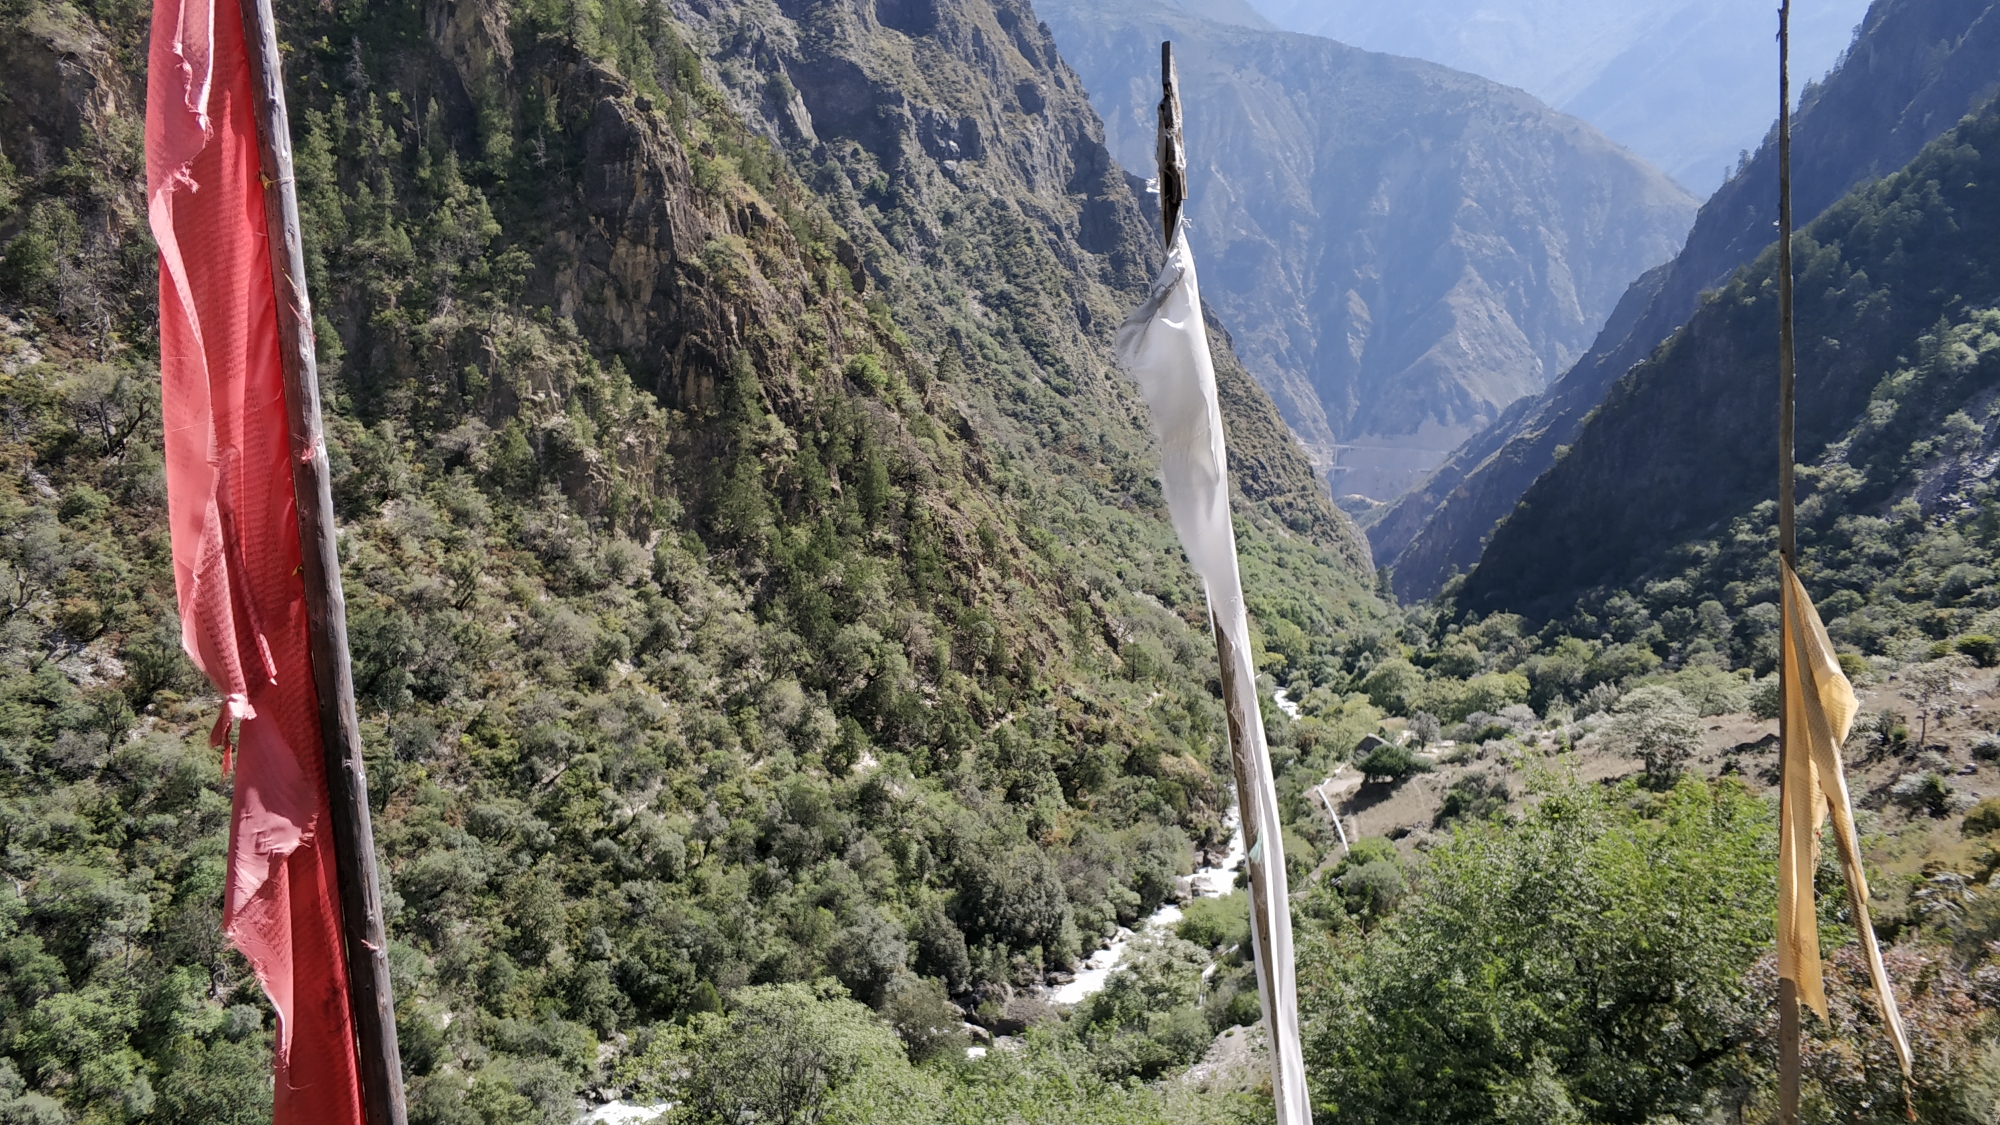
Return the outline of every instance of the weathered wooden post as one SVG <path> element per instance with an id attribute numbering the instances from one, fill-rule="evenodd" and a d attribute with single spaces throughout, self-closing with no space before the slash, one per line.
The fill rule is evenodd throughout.
<path id="1" fill-rule="evenodd" d="M 240 0 L 246 44 L 258 104 L 259 148 L 288 416 L 311 659 L 323 741 L 351 1008 L 356 1034 L 362 1108 L 368 1125 L 406 1125 L 406 1111 L 371 819 L 354 694 L 312 328 L 279 48 L 271 0 Z"/>

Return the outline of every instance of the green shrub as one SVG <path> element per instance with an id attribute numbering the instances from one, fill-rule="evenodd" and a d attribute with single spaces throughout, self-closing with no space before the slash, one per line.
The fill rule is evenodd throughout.
<path id="1" fill-rule="evenodd" d="M 844 371 L 848 378 L 871 392 L 879 394 L 891 386 L 892 376 L 877 357 L 866 353 L 853 356 L 845 366 Z"/>
<path id="2" fill-rule="evenodd" d="M 1782 697 L 1778 677 L 1774 674 L 1756 683 L 1748 693 L 1748 709 L 1752 717 L 1764 721 L 1777 719 L 1782 709 Z"/>
<path id="3" fill-rule="evenodd" d="M 1410 717 L 1409 728 L 1421 746 L 1426 746 L 1439 740 L 1442 736 L 1443 725 L 1438 717 L 1426 711 L 1420 711 Z"/>
<path id="4" fill-rule="evenodd" d="M 1701 750 L 1706 739 L 1693 708 L 1679 692 L 1663 685 L 1648 685 L 1625 695 L 1613 708 L 1614 719 L 1607 733 L 1614 749 L 1639 756 L 1644 762 L 1648 781 L 1662 788 L 1677 779 L 1686 761 Z"/>
<path id="5" fill-rule="evenodd" d="M 949 1000 L 944 987 L 939 981 L 904 973 L 895 978 L 888 987 L 881 1015 L 902 1040 L 911 1062 L 921 1063 L 931 1058 L 963 1050 L 967 1041 L 963 1012 Z"/>
<path id="6" fill-rule="evenodd" d="M 1480 711 L 1497 714 L 1509 706 L 1527 703 L 1530 696 L 1530 683 L 1526 677 L 1515 673 L 1487 673 L 1468 681 L 1461 712 L 1449 717 L 1456 721 L 1461 720 L 1467 715 Z"/>
<path id="7" fill-rule="evenodd" d="M 1365 781 L 1372 783 L 1395 783 L 1415 774 L 1429 772 L 1432 767 L 1421 760 L 1408 748 L 1399 744 L 1386 743 L 1372 750 L 1354 764 L 1363 775 Z"/>
<path id="8" fill-rule="evenodd" d="M 1343 908 L 1347 914 L 1371 922 L 1392 912 L 1409 887 L 1399 855 L 1393 843 L 1383 837 L 1366 837 L 1354 841 L 1348 852 L 1327 875 L 1327 884 L 1337 890 Z"/>
<path id="9" fill-rule="evenodd" d="M 104 514 L 111 506 L 111 498 L 86 484 L 78 483 L 64 490 L 58 512 L 61 519 L 66 523 L 93 521 Z"/>
<path id="10" fill-rule="evenodd" d="M 1640 814 L 1623 794 L 1572 783 L 1547 792 L 1513 827 L 1468 827 L 1431 850 L 1419 888 L 1362 940 L 1314 961 L 1301 1002 L 1307 1029 L 1307 1065 L 1316 1104 L 1339 1105 L 1341 1121 L 1372 1125 L 1414 1121 L 1493 1122 L 1507 1112 L 1557 1105 L 1554 1082 L 1576 1106 L 1616 1106 L 1617 1120 L 1698 1119 L 1715 1084 L 1738 1072 L 1738 1056 L 1715 1052 L 1716 1035 L 1745 1026 L 1765 1004 L 1743 975 L 1769 948 L 1769 889 L 1775 877 L 1770 807 L 1738 786 L 1688 781 Z M 1537 1056 L 1550 1060 L 1540 1090 L 1510 1085 Z M 1549 1005 L 1554 995 L 1588 1000 Z"/>
<path id="11" fill-rule="evenodd" d="M 1483 712 L 1476 712 L 1466 717 L 1466 721 L 1450 732 L 1460 748 L 1473 753 L 1487 741 L 1503 739 L 1514 733 L 1514 728 L 1496 717 Z"/>
<path id="12" fill-rule="evenodd" d="M 1246 1027 L 1256 1024 L 1262 1017 L 1260 997 L 1254 986 L 1233 992 L 1220 1007 L 1221 1015 L 1218 1021 L 1225 1027 Z"/>
<path id="13" fill-rule="evenodd" d="M 830 1100 L 858 1077 L 904 1064 L 905 1049 L 891 1030 L 864 1007 L 848 999 L 836 983 L 824 980 L 815 984 L 761 985 L 734 992 L 728 1015 L 699 1014 L 686 1025 L 657 1028 L 619 1065 L 618 1082 L 643 1098 L 675 1101 L 689 1120 L 706 1123 L 749 1120 L 806 1121 L 819 1120 Z"/>
<path id="14" fill-rule="evenodd" d="M 1400 864 L 1392 860 L 1375 860 L 1353 867 L 1338 879 L 1350 913 L 1366 919 L 1379 919 L 1391 913 L 1408 888 L 1408 883 Z"/>
<path id="15" fill-rule="evenodd" d="M 1701 717 L 1716 716 L 1744 711 L 1749 705 L 1750 687 L 1742 678 L 1710 665 L 1700 665 L 1679 671 L 1664 681 L 1681 694 Z"/>
<path id="16" fill-rule="evenodd" d="M 1319 850 L 1314 844 L 1288 827 L 1284 830 L 1282 838 L 1287 878 L 1293 886 L 1301 885 L 1317 866 L 1319 861 Z"/>
<path id="17" fill-rule="evenodd" d="M 1385 837 L 1361 837 L 1353 841 L 1339 868 L 1334 871 L 1335 876 L 1343 873 L 1347 867 L 1378 861 L 1396 862 L 1399 856 L 1394 843 Z"/>
<path id="18" fill-rule="evenodd" d="M 1941 818 L 1948 814 L 1952 792 L 1950 785 L 1942 775 L 1935 772 L 1929 772 L 1922 774 L 1905 774 L 1891 785 L 1890 799 L 1914 812 L 1921 811 L 1934 818 Z"/>
<path id="19" fill-rule="evenodd" d="M 1447 792 L 1434 822 L 1439 827 L 1457 820 L 1485 820 L 1505 808 L 1510 798 L 1509 789 L 1504 779 L 1491 776 L 1482 771 L 1468 774 L 1454 782 Z"/>
<path id="20" fill-rule="evenodd" d="M 1418 697 L 1426 685 L 1424 673 L 1406 660 L 1399 657 L 1378 663 L 1361 682 L 1360 689 L 1375 706 L 1394 715 L 1407 715 L 1415 710 Z"/>
<path id="21" fill-rule="evenodd" d="M 1442 716 L 1449 721 L 1456 721 L 1474 708 L 1467 706 L 1468 686 L 1465 681 L 1454 677 L 1435 675 L 1407 697 L 1407 705 L 1411 708 L 1410 715 L 1431 715 Z"/>
<path id="22" fill-rule="evenodd" d="M 1968 837 L 1981 836 L 2000 831 L 2000 797 L 1988 797 L 1977 803 L 1968 813 L 1962 823 L 1962 834 Z"/>
<path id="23" fill-rule="evenodd" d="M 54 289 L 57 277 L 58 247 L 55 237 L 44 224 L 37 222 L 8 242 L 0 256 L 0 291 L 19 299 L 32 299 L 46 296 Z"/>
<path id="24" fill-rule="evenodd" d="M 1206 1048 L 1212 1033 L 1198 1006 L 1202 990 L 1202 974 L 1208 963 L 1207 950 L 1174 936 L 1148 932 L 1135 939 L 1119 967 L 1109 977 L 1104 988 L 1080 1005 L 1074 1017 L 1084 1041 L 1091 1046 L 1101 1072 L 1110 1077 L 1136 1077 L 1147 1081 L 1162 1077 L 1168 1070 L 1194 1061 Z"/>
<path id="25" fill-rule="evenodd" d="M 1957 652 L 1971 658 L 1982 668 L 1993 667 L 1996 663 L 2000 663 L 2000 638 L 1985 634 L 1965 634 L 1956 639 L 1953 646 Z"/>
<path id="26" fill-rule="evenodd" d="M 1464 679 L 1476 676 L 1480 671 L 1483 661 L 1480 651 L 1468 638 L 1461 637 L 1448 643 L 1440 652 L 1430 668 L 1434 675 Z"/>
<path id="27" fill-rule="evenodd" d="M 1175 928 L 1179 937 L 1205 949 L 1222 949 L 1240 945 L 1247 947 L 1250 937 L 1247 892 L 1238 890 L 1222 896 L 1197 898 L 1184 906 L 1181 920 Z"/>

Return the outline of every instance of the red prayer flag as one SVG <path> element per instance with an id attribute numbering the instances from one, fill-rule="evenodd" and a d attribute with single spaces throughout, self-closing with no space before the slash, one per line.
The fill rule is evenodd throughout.
<path id="1" fill-rule="evenodd" d="M 255 94 L 237 0 L 154 0 L 146 133 L 149 222 L 159 247 L 162 400 L 172 552 L 185 648 L 225 698 L 213 739 L 226 750 L 231 721 L 237 723 L 234 798 L 223 920 L 226 934 L 249 961 L 278 1014 L 274 1120 L 281 1125 L 359 1125 L 362 1119 L 332 845 L 317 833 L 331 818 L 311 664 L 273 278 L 260 173 Z"/>

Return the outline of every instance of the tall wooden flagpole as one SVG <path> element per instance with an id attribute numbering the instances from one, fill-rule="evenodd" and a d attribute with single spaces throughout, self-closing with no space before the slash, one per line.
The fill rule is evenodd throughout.
<path id="1" fill-rule="evenodd" d="M 1796 363 L 1789 84 L 1789 0 L 1780 0 L 1778 33 L 1780 111 L 1778 123 L 1779 203 L 1779 538 L 1781 597 L 1780 689 L 1779 942 L 1779 1120 L 1782 1125 L 1798 1125 L 1801 1088 L 1801 1006 L 1812 1006 L 1824 1019 L 1828 1014 L 1819 950 L 1813 877 L 1822 823 L 1831 819 L 1858 939 L 1866 957 L 1876 1001 L 1902 1073 L 1906 1116 L 1917 1121 L 1912 1098 L 1913 1055 L 1868 911 L 1869 894 L 1840 751 L 1858 708 L 1858 700 L 1835 658 L 1832 642 L 1797 575 L 1794 472 Z"/>
<path id="2" fill-rule="evenodd" d="M 1778 120 L 1779 231 L 1778 236 L 1779 306 L 1779 484 L 1778 493 L 1779 551 L 1784 566 L 1796 568 L 1794 472 L 1795 353 L 1791 191 L 1788 50 L 1789 0 L 1780 0 L 1778 33 L 1780 110 Z M 1800 1010 L 1797 981 L 1781 976 L 1778 984 L 1780 1125 L 1797 1125 L 1800 1091 Z M 1796 669 L 1791 668 L 1787 646 L 1782 646 L 1779 663 L 1780 699 L 1789 700 Z M 1787 707 L 1780 707 L 1779 747 L 1788 746 Z M 1793 811 L 1781 796 L 1781 839 L 1787 835 L 1783 817 Z M 1781 751 L 1779 793 L 1785 793 L 1784 764 L 1787 755 Z"/>
<path id="3" fill-rule="evenodd" d="M 1171 245 L 1186 196 L 1186 167 L 1181 104 L 1178 93 L 1178 80 L 1170 42 L 1161 42 L 1161 68 L 1163 88 L 1156 139 L 1156 159 L 1159 178 L 1159 190 L 1164 238 Z"/>
<path id="4" fill-rule="evenodd" d="M 362 1106 L 367 1125 L 406 1125 L 406 1112 L 371 819 L 354 695 L 316 363 L 280 55 L 271 0 L 240 0 L 248 57 L 258 101 L 259 146 L 291 447 L 310 649 L 324 750 L 351 1006 L 357 1041 Z"/>

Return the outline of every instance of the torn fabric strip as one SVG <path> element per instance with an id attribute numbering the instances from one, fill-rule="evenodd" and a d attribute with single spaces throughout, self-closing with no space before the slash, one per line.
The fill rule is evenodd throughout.
<path id="1" fill-rule="evenodd" d="M 315 833 L 330 817 L 316 695 L 311 673 L 300 551 L 250 66 L 239 6 L 232 0 L 155 0 L 149 61 L 146 133 L 148 215 L 159 250 L 162 403 L 172 551 L 184 646 L 224 699 L 213 735 L 235 773 L 223 923 L 227 936 L 247 958 L 278 1014 L 273 1118 L 281 1125 L 360 1125 L 361 1111 L 332 851 Z M 227 747 L 232 724 L 238 732 L 232 762 Z"/>

